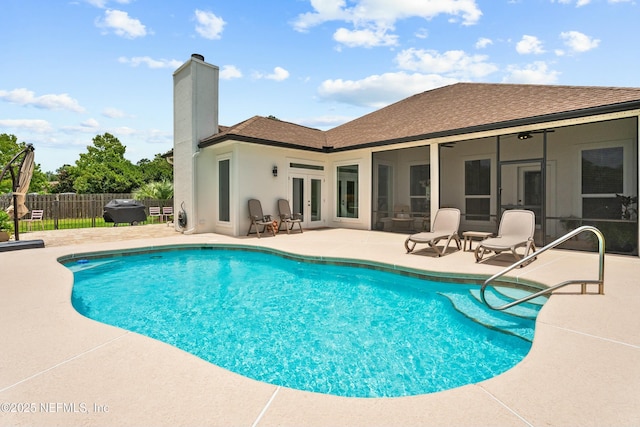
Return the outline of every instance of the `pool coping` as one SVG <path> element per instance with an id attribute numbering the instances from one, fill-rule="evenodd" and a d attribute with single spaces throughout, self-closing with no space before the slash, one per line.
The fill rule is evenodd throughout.
<path id="1" fill-rule="evenodd" d="M 155 340 L 95 322 L 78 315 L 71 306 L 72 273 L 58 263 L 58 259 L 69 255 L 179 244 L 239 244 L 318 256 L 374 260 L 411 269 L 427 269 L 442 273 L 461 270 L 487 278 L 503 267 L 471 262 L 472 254 L 457 251 L 436 259 L 425 253 L 407 255 L 401 246 L 405 236 L 354 230 L 328 230 L 274 238 L 246 239 L 209 234 L 78 245 L 3 253 L 0 259 L 13 268 L 5 270 L 0 288 L 0 306 L 6 329 L 0 332 L 0 338 L 10 350 L 0 360 L 0 402 L 75 404 L 75 410 L 84 402 L 91 411 L 65 412 L 3 413 L 10 424 L 66 425 L 355 425 L 640 425 L 637 397 L 640 393 L 640 322 L 634 312 L 640 302 L 639 259 L 607 255 L 605 295 L 575 295 L 575 289 L 556 292 L 540 311 L 532 351 L 519 365 L 499 376 L 479 383 L 432 394 L 398 398 L 346 398 L 293 390 L 253 381 L 224 370 Z M 572 270 L 591 272 L 591 254 L 552 250 L 528 266 L 510 275 L 515 280 L 529 280 L 548 285 Z"/>
<path id="2" fill-rule="evenodd" d="M 344 258 L 321 256 L 309 256 L 272 248 L 251 245 L 220 243 L 203 243 L 199 244 L 178 244 L 136 248 L 122 250 L 102 251 L 71 254 L 62 256 L 57 259 L 61 264 L 65 265 L 74 261 L 120 257 L 135 255 L 151 254 L 164 251 L 179 250 L 210 249 L 243 250 L 277 255 L 287 259 L 329 265 L 370 268 L 380 271 L 394 273 L 425 280 L 440 280 L 449 283 L 481 284 L 489 277 L 485 275 L 450 272 L 437 272 L 395 264 L 352 258 Z M 492 286 L 506 286 L 534 292 L 548 288 L 548 286 L 532 280 L 528 280 L 515 276 L 503 276 L 502 278 L 494 280 Z"/>

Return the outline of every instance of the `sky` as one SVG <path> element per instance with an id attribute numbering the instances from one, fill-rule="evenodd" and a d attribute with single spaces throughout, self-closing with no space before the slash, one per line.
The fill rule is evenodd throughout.
<path id="1" fill-rule="evenodd" d="M 16 135 L 19 141 L 33 144 L 40 169 L 53 172 L 65 164 L 74 164 L 96 136 L 111 132 L 126 148 L 125 157 L 135 163 L 172 149 L 173 113 L 172 73 L 194 53 L 202 54 L 207 62 L 220 67 L 219 124 L 230 126 L 259 114 L 319 129 L 327 130 L 412 95 L 458 82 L 466 82 L 639 87 L 640 49 L 637 26 L 640 16 L 638 0 L 170 0 L 0 0 L 0 132 Z"/>

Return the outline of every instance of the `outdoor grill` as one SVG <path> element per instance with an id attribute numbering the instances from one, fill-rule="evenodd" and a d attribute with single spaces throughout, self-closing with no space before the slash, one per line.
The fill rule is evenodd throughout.
<path id="1" fill-rule="evenodd" d="M 119 223 L 127 223 L 134 225 L 140 222 L 146 221 L 145 205 L 135 200 L 129 199 L 113 199 L 107 203 L 104 207 L 103 217 L 106 222 L 113 222 L 115 227 Z"/>

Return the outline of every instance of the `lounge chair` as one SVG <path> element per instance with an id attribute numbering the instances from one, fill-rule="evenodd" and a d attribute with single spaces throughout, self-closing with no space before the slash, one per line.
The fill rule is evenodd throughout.
<path id="1" fill-rule="evenodd" d="M 262 209 L 260 200 L 255 199 L 250 199 L 248 202 L 249 214 L 251 222 L 247 235 L 248 237 L 251 233 L 251 229 L 255 227 L 255 232 L 260 239 L 260 232 L 259 228 L 262 227 L 262 233 L 269 230 L 273 233 L 274 237 L 276 233 L 276 227 L 273 226 L 273 221 L 269 215 L 264 215 Z"/>
<path id="2" fill-rule="evenodd" d="M 428 232 L 422 232 L 410 235 L 406 240 L 404 244 L 408 254 L 415 249 L 416 244 L 425 244 L 434 249 L 438 257 L 444 255 L 451 241 L 454 240 L 459 250 L 461 249 L 461 242 L 458 234 L 458 230 L 460 222 L 460 210 L 455 208 L 440 208 L 437 212 L 435 217 L 432 231 Z M 446 239 L 446 243 L 441 251 L 437 246 L 437 242 Z"/>
<path id="3" fill-rule="evenodd" d="M 298 213 L 292 214 L 288 200 L 284 199 L 278 199 L 278 207 L 280 219 L 280 222 L 278 226 L 278 231 L 284 223 L 287 234 L 290 234 L 290 230 L 292 230 L 295 225 L 298 224 L 301 234 L 303 231 L 301 224 L 302 220 L 302 214 Z"/>
<path id="4" fill-rule="evenodd" d="M 533 237 L 535 229 L 535 216 L 534 211 L 513 209 L 514 210 L 506 210 L 503 214 L 500 223 L 497 237 L 492 238 L 488 238 L 480 242 L 475 251 L 476 262 L 480 262 L 487 253 L 494 252 L 493 257 L 498 255 L 502 252 L 510 251 L 517 261 L 528 255 L 530 251 L 536 251 Z M 521 247 L 525 248 L 524 255 L 519 255 L 515 250 Z"/>

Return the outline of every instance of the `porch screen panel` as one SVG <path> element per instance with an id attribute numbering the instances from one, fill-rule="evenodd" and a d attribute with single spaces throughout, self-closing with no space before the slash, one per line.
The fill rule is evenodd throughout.
<path id="1" fill-rule="evenodd" d="M 218 169 L 219 173 L 218 182 L 219 189 L 218 205 L 219 213 L 218 211 L 219 221 L 226 222 L 230 221 L 230 159 L 226 159 L 218 162 Z"/>
<path id="2" fill-rule="evenodd" d="M 582 191 L 582 218 L 603 219 L 621 219 L 622 213 L 622 207 L 615 195 L 624 193 L 624 147 L 612 147 L 587 150 L 583 150 L 581 155 Z"/>
<path id="3" fill-rule="evenodd" d="M 425 215 L 428 211 L 428 201 L 430 197 L 430 164 L 423 164 L 421 165 L 414 165 L 410 166 L 410 195 L 411 211 L 413 215 L 418 214 Z"/>
<path id="4" fill-rule="evenodd" d="M 481 159 L 479 160 L 473 160 L 465 161 L 465 211 L 467 220 L 486 221 L 490 221 L 490 205 L 491 183 L 491 159 Z"/>

